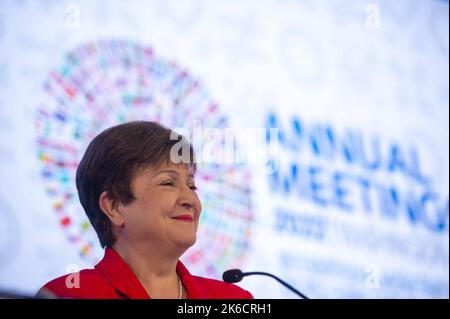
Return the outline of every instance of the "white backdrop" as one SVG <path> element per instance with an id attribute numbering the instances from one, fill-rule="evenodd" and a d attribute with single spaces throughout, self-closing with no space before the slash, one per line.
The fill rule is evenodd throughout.
<path id="1" fill-rule="evenodd" d="M 200 170 L 199 193 L 204 205 L 198 243 L 183 257 L 192 273 L 218 278 L 228 267 L 271 272 L 285 279 L 311 298 L 449 297 L 449 222 L 448 218 L 449 152 L 449 64 L 448 3 L 444 1 L 171 1 L 1 1 L 0 6 L 0 234 L 0 289 L 32 294 L 46 281 L 79 268 L 90 267 L 102 254 L 74 194 L 73 171 L 90 137 L 106 127 L 129 119 L 157 119 L 172 127 L 189 126 L 192 119 L 201 119 L 204 127 L 279 128 L 275 174 L 262 174 L 257 165 L 212 166 Z M 248 277 L 240 284 L 259 298 L 292 298 L 296 297 L 269 278 Z M 177 107 L 171 98 L 195 82 L 191 94 Z M 115 67 L 118 60 L 131 69 Z M 169 81 L 176 83 L 164 90 Z"/>

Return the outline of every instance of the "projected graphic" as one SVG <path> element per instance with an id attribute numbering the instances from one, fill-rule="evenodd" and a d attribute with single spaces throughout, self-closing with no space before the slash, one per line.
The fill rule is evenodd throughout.
<path id="1" fill-rule="evenodd" d="M 116 124 L 133 120 L 153 120 L 172 128 L 183 127 L 199 118 L 204 127 L 226 127 L 227 120 L 199 83 L 174 63 L 158 57 L 151 48 L 123 40 L 103 40 L 82 45 L 67 54 L 62 65 L 51 71 L 43 86 L 46 95 L 39 105 L 36 120 L 38 155 L 41 165 L 42 180 L 48 196 L 52 199 L 55 215 L 69 240 L 90 263 L 95 264 L 103 255 L 95 233 L 78 200 L 75 184 L 75 174 L 78 163 L 89 142 L 104 129 Z M 199 167 L 197 179 L 203 210 L 199 227 L 199 243 L 183 257 L 196 270 L 217 278 L 229 265 L 231 260 L 235 266 L 242 261 L 248 248 L 252 216 L 249 185 L 250 175 L 241 165 L 238 169 L 232 165 L 222 166 L 205 165 Z"/>

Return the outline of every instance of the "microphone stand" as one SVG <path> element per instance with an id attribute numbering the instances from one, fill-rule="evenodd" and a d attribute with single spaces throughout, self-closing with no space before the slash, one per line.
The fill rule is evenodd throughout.
<path id="1" fill-rule="evenodd" d="M 310 299 L 307 297 L 299 291 L 289 284 L 276 276 L 269 273 L 263 272 L 247 272 L 242 274 L 245 276 L 250 275 L 261 275 L 268 276 L 276 280 L 280 283 L 285 286 L 292 291 L 304 299 Z"/>

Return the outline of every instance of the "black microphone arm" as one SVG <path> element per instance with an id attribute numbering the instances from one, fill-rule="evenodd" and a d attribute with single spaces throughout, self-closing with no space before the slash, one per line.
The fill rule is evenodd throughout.
<path id="1" fill-rule="evenodd" d="M 253 275 L 261 275 L 268 276 L 276 280 L 283 285 L 299 296 L 304 299 L 310 299 L 293 287 L 292 286 L 276 276 L 272 274 L 264 272 L 249 272 L 243 273 L 241 270 L 237 269 L 232 269 L 224 272 L 222 278 L 223 276 L 223 281 L 229 283 L 235 283 L 241 281 L 244 276 Z"/>

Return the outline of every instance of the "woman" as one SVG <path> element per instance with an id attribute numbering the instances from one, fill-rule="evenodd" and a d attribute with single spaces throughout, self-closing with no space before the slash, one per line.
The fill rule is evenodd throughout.
<path id="1" fill-rule="evenodd" d="M 76 274 L 70 274 L 56 279 L 43 286 L 38 295 L 54 294 L 59 297 L 82 298 L 253 298 L 249 292 L 237 286 L 220 281 L 191 275 L 179 259 L 182 254 L 195 243 L 198 224 L 201 211 L 201 204 L 196 192 L 194 176 L 196 168 L 193 158 L 193 147 L 177 134 L 173 140 L 174 132 L 156 123 L 143 121 L 137 121 L 111 127 L 95 137 L 88 147 L 77 169 L 76 180 L 80 201 L 105 251 L 105 257 L 92 269 L 85 269 Z M 171 151 L 187 149 L 179 147 L 180 143 L 187 147 L 190 161 L 173 161 L 173 157 L 180 153 Z"/>

